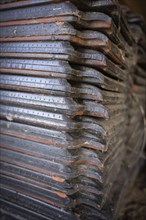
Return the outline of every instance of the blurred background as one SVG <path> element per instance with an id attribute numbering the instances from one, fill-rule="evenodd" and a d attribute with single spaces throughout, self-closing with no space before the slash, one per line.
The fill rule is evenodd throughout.
<path id="1" fill-rule="evenodd" d="M 128 5 L 131 10 L 136 13 L 140 13 L 143 14 L 143 15 L 146 21 L 146 0 L 120 0 L 118 1 L 122 4 L 124 4 L 124 3 Z"/>

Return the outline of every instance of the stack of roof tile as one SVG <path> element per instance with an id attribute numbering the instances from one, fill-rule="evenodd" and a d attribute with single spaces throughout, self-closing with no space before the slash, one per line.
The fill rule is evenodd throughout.
<path id="1" fill-rule="evenodd" d="M 144 88 L 144 82 L 141 78 L 141 73 L 146 79 L 144 70 L 136 63 L 138 42 L 133 36 L 132 31 L 126 20 L 123 12 L 117 1 L 84 1 L 80 0 L 64 1 L 43 0 L 9 1 L 3 0 L 0 5 L 0 37 L 1 99 L 1 203 L 1 213 L 6 215 L 9 220 L 11 216 L 17 219 L 31 219 L 72 220 L 82 219 L 86 220 L 103 219 L 110 219 L 114 216 L 118 201 L 116 193 L 120 193 L 124 184 L 123 173 L 125 169 L 122 164 L 132 155 L 128 152 L 134 142 L 138 153 L 137 158 L 139 158 L 141 146 L 138 141 L 144 136 L 137 138 L 140 132 L 143 136 L 142 117 L 140 109 L 146 96 L 141 92 Z M 134 78 L 139 88 L 136 99 L 131 90 L 131 83 Z M 135 129 L 133 138 L 133 126 L 141 118 Z M 129 123 L 129 117 L 132 113 L 135 117 Z M 122 180 L 117 189 L 117 181 Z M 141 106 L 137 100 L 141 100 Z M 134 112 L 135 104 L 137 111 Z"/>

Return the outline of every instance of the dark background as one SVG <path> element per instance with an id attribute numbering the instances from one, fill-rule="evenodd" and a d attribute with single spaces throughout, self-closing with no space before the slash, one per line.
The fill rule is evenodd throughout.
<path id="1" fill-rule="evenodd" d="M 121 3 L 126 3 L 126 5 L 128 5 L 130 9 L 134 12 L 143 14 L 144 18 L 145 16 L 145 22 L 146 20 L 146 0 L 119 0 L 120 3 L 123 4 Z"/>

